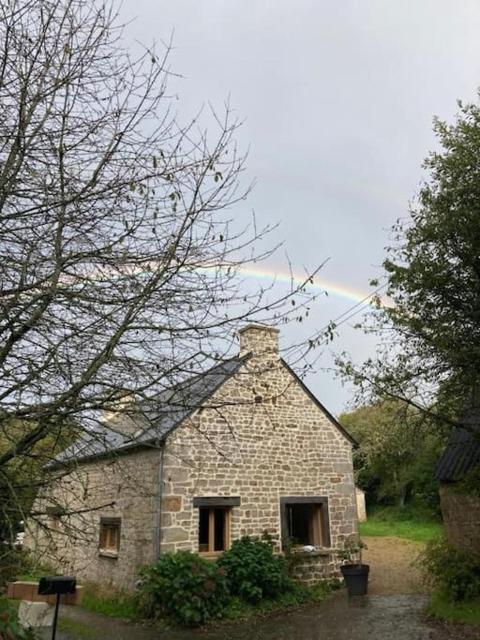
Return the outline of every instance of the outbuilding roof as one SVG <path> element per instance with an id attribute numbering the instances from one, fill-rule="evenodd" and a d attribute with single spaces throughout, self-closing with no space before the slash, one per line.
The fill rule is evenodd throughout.
<path id="1" fill-rule="evenodd" d="M 435 473 L 436 479 L 440 482 L 455 482 L 461 480 L 467 473 L 480 465 L 480 408 L 471 408 L 466 410 L 461 422 L 461 426 L 455 428 L 452 433 L 445 449 L 436 466 Z"/>

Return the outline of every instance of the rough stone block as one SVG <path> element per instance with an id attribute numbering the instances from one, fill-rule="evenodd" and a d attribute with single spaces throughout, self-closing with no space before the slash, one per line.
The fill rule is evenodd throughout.
<path id="1" fill-rule="evenodd" d="M 43 602 L 32 602 L 22 600 L 20 603 L 18 613 L 18 617 L 20 625 L 25 628 L 49 627 L 53 625 L 54 609 L 53 605 Z"/>
<path id="2" fill-rule="evenodd" d="M 167 543 L 172 542 L 183 542 L 188 540 L 188 533 L 185 529 L 178 527 L 173 527 L 163 530 L 163 541 Z"/>
<path id="3" fill-rule="evenodd" d="M 164 498 L 163 505 L 163 510 L 168 512 L 175 511 L 180 511 L 182 507 L 182 498 L 178 496 L 168 496 Z"/>

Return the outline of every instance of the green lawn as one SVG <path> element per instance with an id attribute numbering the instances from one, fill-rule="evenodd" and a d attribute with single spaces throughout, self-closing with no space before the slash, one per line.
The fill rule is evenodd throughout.
<path id="1" fill-rule="evenodd" d="M 435 618 L 452 623 L 460 623 L 475 626 L 480 626 L 480 600 L 465 602 L 457 602 L 453 603 L 440 593 L 436 592 L 432 596 L 427 609 L 428 614 Z"/>
<path id="2" fill-rule="evenodd" d="M 360 524 L 360 536 L 394 536 L 418 542 L 426 543 L 441 536 L 443 531 L 441 522 L 435 518 L 433 514 L 427 510 L 409 505 L 403 508 L 397 507 L 386 507 L 378 508 L 368 514 L 368 521 Z"/>

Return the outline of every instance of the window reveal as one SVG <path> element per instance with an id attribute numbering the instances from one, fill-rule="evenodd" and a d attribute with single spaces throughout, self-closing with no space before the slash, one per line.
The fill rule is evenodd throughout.
<path id="1" fill-rule="evenodd" d="M 228 549 L 230 545 L 230 519 L 231 512 L 229 507 L 199 507 L 199 552 L 216 552 Z"/>
<path id="2" fill-rule="evenodd" d="M 328 512 L 328 499 L 323 497 L 290 497 L 281 499 L 282 531 L 282 537 L 284 549 L 286 545 L 300 546 L 311 545 L 319 547 L 330 547 L 330 538 Z"/>

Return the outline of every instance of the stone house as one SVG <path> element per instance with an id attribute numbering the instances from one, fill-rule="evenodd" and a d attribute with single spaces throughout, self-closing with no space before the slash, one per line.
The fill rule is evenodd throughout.
<path id="1" fill-rule="evenodd" d="M 183 549 L 214 557 L 243 535 L 269 535 L 278 552 L 298 552 L 294 568 L 299 579 L 308 583 L 337 575 L 340 562 L 336 552 L 349 537 L 359 535 L 352 457 L 353 440 L 279 355 L 277 328 L 251 324 L 240 331 L 240 355 L 160 395 L 156 412 L 139 411 L 132 419 L 109 417 L 100 431 L 85 436 L 60 455 L 50 471 L 55 478 L 33 508 L 45 515 L 42 521 L 30 524 L 28 539 L 33 552 L 57 568 L 83 579 L 133 590 L 140 566 L 153 562 L 161 554 Z"/>
<path id="2" fill-rule="evenodd" d="M 465 411 L 460 426 L 454 429 L 443 453 L 437 464 L 435 474 L 440 484 L 440 502 L 446 537 L 450 544 L 459 549 L 480 553 L 480 493 L 478 485 L 476 492 L 462 490 L 462 483 L 469 474 L 475 473 L 475 477 L 480 483 L 480 408 Z"/>

